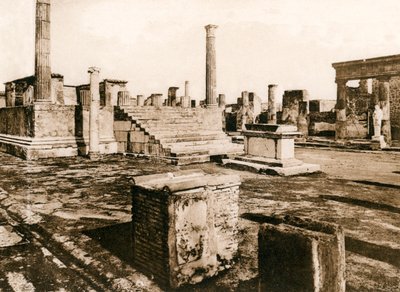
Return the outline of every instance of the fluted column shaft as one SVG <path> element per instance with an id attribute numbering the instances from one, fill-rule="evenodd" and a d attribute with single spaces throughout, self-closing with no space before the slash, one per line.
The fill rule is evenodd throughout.
<path id="1" fill-rule="evenodd" d="M 89 129 L 89 156 L 93 155 L 94 156 L 99 153 L 99 114 L 100 104 L 99 81 L 99 77 L 100 69 L 95 67 L 90 67 L 88 71 L 90 75 L 90 91 L 91 99 L 90 106 Z"/>
<path id="2" fill-rule="evenodd" d="M 278 85 L 274 84 L 271 84 L 269 85 L 268 86 L 268 124 L 275 124 L 277 123 L 276 112 L 276 93 Z"/>
<path id="3" fill-rule="evenodd" d="M 51 102 L 51 77 L 50 54 L 50 0 L 36 0 L 36 20 L 35 43 L 35 89 L 34 102 Z"/>
<path id="4" fill-rule="evenodd" d="M 215 39 L 215 30 L 218 26 L 212 24 L 205 26 L 206 32 L 206 103 L 207 107 L 212 107 L 217 106 L 216 80 L 216 62 Z"/>
<path id="5" fill-rule="evenodd" d="M 338 80 L 336 81 L 337 85 L 337 101 L 335 109 L 336 111 L 335 137 L 337 139 L 343 139 L 347 138 L 347 118 L 346 109 L 347 105 L 346 92 L 346 86 L 347 80 Z"/>

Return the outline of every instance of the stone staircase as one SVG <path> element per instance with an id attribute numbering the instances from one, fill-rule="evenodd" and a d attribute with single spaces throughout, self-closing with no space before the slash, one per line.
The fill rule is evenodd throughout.
<path id="1" fill-rule="evenodd" d="M 231 138 L 222 131 L 222 114 L 220 109 L 165 107 L 158 108 L 151 106 L 135 107 L 123 106 L 115 107 L 114 116 L 114 132 L 119 148 L 117 152 L 142 154 L 167 160 L 176 165 L 181 165 L 206 162 L 218 157 L 224 157 L 243 153 L 243 145 L 232 143 Z"/>

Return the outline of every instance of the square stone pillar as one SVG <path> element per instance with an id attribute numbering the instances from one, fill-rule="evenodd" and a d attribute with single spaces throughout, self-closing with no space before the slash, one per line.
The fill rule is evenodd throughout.
<path id="1" fill-rule="evenodd" d="M 390 145 L 391 141 L 391 133 L 390 112 L 390 86 L 389 82 L 390 78 L 386 77 L 387 78 L 379 78 L 379 103 L 382 110 L 382 121 L 381 132 L 384 137 L 386 143 Z"/>
<path id="2" fill-rule="evenodd" d="M 168 89 L 168 93 L 167 106 L 170 106 L 175 107 L 176 105 L 176 91 L 180 88 L 178 87 L 169 87 Z"/>
<path id="3" fill-rule="evenodd" d="M 347 105 L 346 92 L 346 86 L 347 80 L 338 80 L 336 81 L 337 85 L 337 101 L 335 109 L 336 110 L 335 139 L 343 139 L 347 138 L 347 122 L 346 109 Z"/>
<path id="4" fill-rule="evenodd" d="M 144 106 L 144 96 L 142 95 L 137 95 L 137 106 Z"/>

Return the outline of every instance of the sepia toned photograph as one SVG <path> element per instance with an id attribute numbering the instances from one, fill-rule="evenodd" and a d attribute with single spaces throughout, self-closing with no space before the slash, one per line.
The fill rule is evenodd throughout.
<path id="1" fill-rule="evenodd" d="M 400 32 L 400 2 L 395 0 L 5 0 L 0 2 L 0 292 L 149 291 L 313 292 L 400 291 Z"/>

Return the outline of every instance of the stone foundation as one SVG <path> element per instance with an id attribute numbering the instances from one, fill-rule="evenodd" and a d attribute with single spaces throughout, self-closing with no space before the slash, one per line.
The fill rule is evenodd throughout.
<path id="1" fill-rule="evenodd" d="M 345 257 L 344 234 L 343 230 L 340 226 L 329 223 L 307 220 L 294 217 L 279 217 L 274 219 L 274 224 L 261 224 L 259 231 L 259 268 L 260 284 L 259 291 L 320 291 L 345 292 Z"/>
<path id="2" fill-rule="evenodd" d="M 206 175 L 202 171 L 190 170 L 171 173 L 134 177 L 134 186 L 132 187 L 133 241 L 134 264 L 146 274 L 154 276 L 156 281 L 165 287 L 175 288 L 188 284 L 200 283 L 203 279 L 216 275 L 220 271 L 228 268 L 233 264 L 238 246 L 237 234 L 238 230 L 238 205 L 240 178 L 235 175 Z"/>

